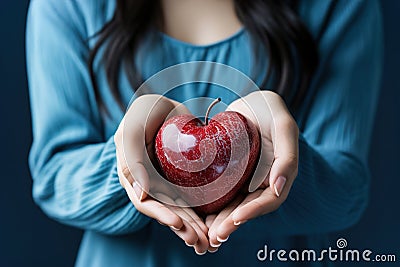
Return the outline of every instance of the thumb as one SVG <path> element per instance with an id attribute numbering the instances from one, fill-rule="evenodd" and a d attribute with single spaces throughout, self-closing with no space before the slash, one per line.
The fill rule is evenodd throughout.
<path id="1" fill-rule="evenodd" d="M 140 201 L 142 201 L 147 197 L 149 190 L 149 179 L 148 174 L 144 166 L 140 163 L 133 163 L 135 164 L 131 164 L 131 166 L 132 170 L 128 170 L 130 171 L 134 181 L 139 188 L 141 190 L 137 192 L 138 197 Z"/>
<path id="2" fill-rule="evenodd" d="M 270 185 L 277 197 L 283 196 L 285 199 L 297 174 L 298 170 L 298 143 L 299 135 L 297 126 L 294 120 L 287 117 L 285 122 L 276 122 L 275 124 L 273 137 L 274 153 L 274 161 L 270 171 L 269 182 Z"/>
<path id="3" fill-rule="evenodd" d="M 135 188 L 136 193 L 141 201 L 145 199 L 149 190 L 149 177 L 146 169 L 143 164 L 147 159 L 147 152 L 146 148 L 144 134 L 145 136 L 143 127 L 138 126 L 131 134 L 127 134 L 126 128 L 123 126 L 123 131 L 121 143 L 121 148 L 120 152 L 121 154 L 122 170 L 123 174 L 128 180 L 131 185 L 135 183 L 138 187 Z"/>
<path id="4" fill-rule="evenodd" d="M 297 159 L 293 158 L 287 158 L 279 157 L 281 158 L 276 158 L 271 169 L 269 178 L 269 182 L 271 189 L 277 197 L 281 197 L 286 198 L 297 174 Z"/>

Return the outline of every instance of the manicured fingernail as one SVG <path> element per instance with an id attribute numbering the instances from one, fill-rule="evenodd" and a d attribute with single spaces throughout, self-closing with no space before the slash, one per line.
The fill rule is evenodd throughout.
<path id="1" fill-rule="evenodd" d="M 217 249 L 213 250 L 208 249 L 209 254 L 210 253 L 214 253 L 218 251 L 218 247 Z"/>
<path id="2" fill-rule="evenodd" d="M 160 221 L 157 220 L 157 221 L 160 225 L 167 226 L 165 224 L 160 222 Z"/>
<path id="3" fill-rule="evenodd" d="M 238 226 L 244 224 L 246 221 L 238 221 L 233 223 L 235 224 L 233 225 Z"/>
<path id="4" fill-rule="evenodd" d="M 221 243 L 217 244 L 212 244 L 214 243 L 210 242 L 210 246 L 214 248 L 217 248 L 221 246 Z"/>
<path id="5" fill-rule="evenodd" d="M 217 235 L 217 240 L 222 243 L 227 241 L 229 239 L 229 235 L 226 239 L 223 239 L 218 236 Z"/>
<path id="6" fill-rule="evenodd" d="M 281 194 L 286 182 L 286 178 L 282 176 L 278 177 L 274 184 L 274 185 L 275 192 L 278 198 L 280 195 Z"/>
<path id="7" fill-rule="evenodd" d="M 176 231 L 179 231 L 180 229 L 174 226 L 170 226 L 170 228 Z"/>
<path id="8" fill-rule="evenodd" d="M 141 200 L 141 199 L 143 193 L 140 187 L 139 186 L 135 180 L 132 184 L 133 190 L 134 188 L 135 193 L 139 200 Z"/>
<path id="9" fill-rule="evenodd" d="M 202 255 L 206 254 L 207 251 L 201 252 L 197 252 L 195 249 L 195 252 L 196 254 L 201 256 Z"/>
<path id="10" fill-rule="evenodd" d="M 189 247 L 194 247 L 194 245 L 191 245 L 186 242 L 184 243 Z"/>

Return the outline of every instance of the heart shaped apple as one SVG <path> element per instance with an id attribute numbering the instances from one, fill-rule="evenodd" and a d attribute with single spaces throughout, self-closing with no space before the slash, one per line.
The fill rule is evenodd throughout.
<path id="1" fill-rule="evenodd" d="M 250 178 L 256 165 L 260 149 L 260 139 L 258 131 L 254 124 L 240 113 L 231 111 L 220 112 L 208 122 L 208 115 L 211 109 L 221 99 L 216 99 L 207 110 L 204 123 L 192 115 L 178 115 L 167 120 L 158 131 L 155 144 L 155 151 L 158 162 L 167 180 L 178 187 L 181 198 L 192 207 L 197 213 L 204 215 L 218 212 L 231 202 Z"/>

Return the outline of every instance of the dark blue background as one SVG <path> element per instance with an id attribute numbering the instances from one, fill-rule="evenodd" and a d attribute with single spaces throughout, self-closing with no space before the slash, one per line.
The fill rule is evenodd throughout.
<path id="1" fill-rule="evenodd" d="M 28 0 L 0 0 L 0 7 L 0 116 L 1 120 L 0 137 L 0 178 L 0 266 L 72 266 L 76 255 L 81 235 L 80 231 L 59 224 L 48 219 L 34 204 L 31 197 L 31 183 L 27 163 L 27 155 L 31 140 L 29 105 L 24 58 L 24 42 L 25 20 Z M 360 223 L 348 230 L 332 235 L 332 247 L 338 237 L 345 237 L 351 248 L 368 248 L 378 253 L 397 253 L 397 267 L 400 263 L 400 219 L 399 198 L 400 178 L 399 174 L 400 162 L 400 88 L 399 77 L 400 47 L 399 22 L 400 1 L 387 0 L 382 2 L 385 26 L 385 64 L 381 95 L 371 150 L 371 165 L 373 176 L 370 204 Z"/>

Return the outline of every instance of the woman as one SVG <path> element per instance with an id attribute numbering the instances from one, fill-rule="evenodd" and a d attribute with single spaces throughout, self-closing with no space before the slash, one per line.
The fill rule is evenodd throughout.
<path id="1" fill-rule="evenodd" d="M 323 249 L 333 245 L 327 234 L 348 227 L 356 222 L 366 206 L 369 182 L 367 155 L 381 72 L 382 42 L 379 7 L 376 1 L 276 1 L 191 0 L 134 1 L 72 1 L 36 0 L 31 2 L 27 27 L 27 56 L 34 138 L 29 160 L 33 178 L 33 198 L 48 216 L 63 223 L 84 229 L 85 233 L 77 260 L 76 266 L 194 266 L 230 264 L 240 266 L 261 263 L 257 252 L 266 245 L 272 249 L 312 248 Z M 233 202 L 225 209 L 202 220 L 189 208 L 172 207 L 147 195 L 148 171 L 143 165 L 138 150 L 145 143 L 151 146 L 152 138 L 162 122 L 175 107 L 177 113 L 189 112 L 180 103 L 198 97 L 218 97 L 218 87 L 199 87 L 188 85 L 189 90 L 177 90 L 165 96 L 134 94 L 141 82 L 167 67 L 189 61 L 210 61 L 225 64 L 241 71 L 263 89 L 272 87 L 272 91 L 262 90 L 228 100 L 229 109 L 241 112 L 255 123 L 262 135 L 262 141 L 272 143 L 274 160 L 269 175 L 264 173 L 263 184 L 254 191 Z M 137 164 L 129 168 L 124 153 L 131 155 Z M 199 257 L 185 246 L 192 246 L 197 254 L 220 251 Z M 128 146 L 121 145 L 123 136 L 128 136 Z M 279 260 L 272 258 L 270 265 L 279 265 Z M 124 111 L 133 96 L 133 103 Z M 330 264 L 323 260 L 318 266 Z"/>

